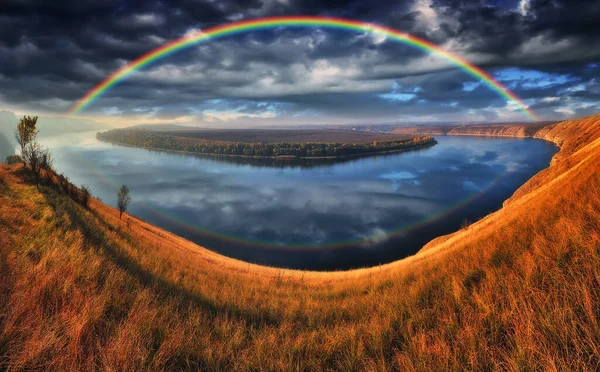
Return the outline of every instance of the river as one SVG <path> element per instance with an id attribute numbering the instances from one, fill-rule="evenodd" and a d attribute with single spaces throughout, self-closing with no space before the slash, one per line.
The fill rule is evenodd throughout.
<path id="1" fill-rule="evenodd" d="M 431 239 L 457 230 L 466 223 L 472 222 L 501 207 L 503 201 L 534 174 L 546 167 L 558 149 L 552 143 L 533 139 L 436 136 L 438 144 L 433 147 L 397 154 L 323 163 L 277 163 L 253 160 L 251 164 L 216 158 L 194 156 L 113 145 L 97 141 L 93 132 L 65 136 L 44 138 L 40 141 L 54 152 L 56 171 L 66 174 L 77 185 L 85 184 L 91 187 L 93 195 L 110 205 L 116 204 L 115 190 L 123 183 L 129 186 L 133 200 L 128 212 L 142 219 L 222 254 L 251 262 L 281 267 L 317 270 L 336 270 L 370 266 L 393 261 L 414 254 Z"/>

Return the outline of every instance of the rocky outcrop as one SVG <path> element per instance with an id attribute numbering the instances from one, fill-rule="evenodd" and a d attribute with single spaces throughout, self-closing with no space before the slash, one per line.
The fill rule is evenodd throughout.
<path id="1" fill-rule="evenodd" d="M 481 136 L 498 137 L 527 138 L 533 137 L 537 132 L 553 124 L 555 122 L 541 122 L 537 123 L 522 123 L 500 124 L 482 124 L 470 125 L 448 126 L 421 126 L 398 128 L 392 132 L 396 134 L 427 135 Z"/>
<path id="2" fill-rule="evenodd" d="M 561 157 L 566 157 L 578 151 L 582 148 L 591 143 L 600 137 L 600 114 L 599 114 L 580 119 L 570 120 L 546 126 L 535 133 L 533 137 L 546 140 L 556 144 L 563 150 L 558 155 Z"/>
<path id="3" fill-rule="evenodd" d="M 600 115 L 596 115 L 588 117 L 574 120 L 566 121 L 546 126 L 535 133 L 532 137 L 556 143 L 561 149 L 553 158 L 549 167 L 538 173 L 518 189 L 510 198 L 505 201 L 503 205 L 506 206 L 514 202 L 538 188 L 553 179 L 557 179 L 562 174 L 569 170 L 575 164 L 581 161 L 585 154 L 584 149 L 596 143 L 596 140 L 600 138 Z"/>
<path id="4" fill-rule="evenodd" d="M 532 136 L 540 129 L 547 125 L 547 123 L 541 124 L 534 123 L 536 124 L 519 124 L 497 125 L 468 125 L 457 127 L 449 131 L 448 135 L 486 136 L 499 137 L 527 138 Z"/>

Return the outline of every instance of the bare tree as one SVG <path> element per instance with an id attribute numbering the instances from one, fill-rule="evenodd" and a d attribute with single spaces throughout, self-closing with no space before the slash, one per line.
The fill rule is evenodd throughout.
<path id="1" fill-rule="evenodd" d="M 28 162 L 25 155 L 26 151 L 31 150 L 35 148 L 35 146 L 28 149 L 27 147 L 33 143 L 39 131 L 37 130 L 36 126 L 38 118 L 37 116 L 35 117 L 24 116 L 20 121 L 15 132 L 15 138 L 20 147 L 22 156 L 24 161 L 24 167 Z"/>
<path id="2" fill-rule="evenodd" d="M 121 218 L 123 213 L 127 210 L 128 206 L 131 201 L 131 199 L 128 186 L 124 185 L 122 185 L 117 191 L 117 205 L 120 213 L 119 216 L 121 220 Z"/>
<path id="3" fill-rule="evenodd" d="M 39 186 L 42 170 L 46 171 L 46 176 L 49 181 L 51 179 L 53 158 L 50 150 L 41 146 L 35 141 L 29 141 L 22 150 L 23 161 L 29 165 L 33 174 L 36 186 Z"/>
<path id="4" fill-rule="evenodd" d="M 23 158 L 25 163 L 29 165 L 33 174 L 35 185 L 39 187 L 40 176 L 41 172 L 42 162 L 42 153 L 39 146 L 36 142 L 30 142 L 25 145 L 23 151 Z"/>

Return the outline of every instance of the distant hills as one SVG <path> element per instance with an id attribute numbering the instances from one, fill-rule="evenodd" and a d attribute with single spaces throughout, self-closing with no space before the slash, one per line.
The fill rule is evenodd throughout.
<path id="1" fill-rule="evenodd" d="M 186 130 L 199 129 L 201 128 L 187 126 L 183 126 L 175 124 L 170 124 L 166 123 L 164 124 L 140 124 L 128 127 L 126 129 L 142 130 L 155 131 L 159 131 L 180 130 Z"/>
<path id="2" fill-rule="evenodd" d="M 8 139 L 5 135 L 1 134 L 0 135 L 0 159 L 3 159 L 13 153 L 14 146 L 12 142 L 8 140 Z"/>
<path id="3" fill-rule="evenodd" d="M 7 156 L 14 154 L 14 149 L 16 146 L 16 142 L 14 138 L 14 133 L 18 120 L 14 113 L 6 111 L 0 111 L 0 161 L 3 160 Z"/>
<path id="4" fill-rule="evenodd" d="M 479 136 L 513 137 L 522 138 L 533 137 L 536 132 L 549 125 L 556 123 L 556 121 L 542 121 L 544 122 L 524 123 L 505 123 L 483 124 L 440 125 L 427 125 L 405 126 L 396 128 L 390 132 L 396 134 L 415 135 L 456 135 Z"/>

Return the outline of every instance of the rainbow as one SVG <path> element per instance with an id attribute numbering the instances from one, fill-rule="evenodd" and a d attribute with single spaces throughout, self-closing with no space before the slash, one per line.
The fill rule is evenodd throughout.
<path id="1" fill-rule="evenodd" d="M 288 16 L 284 17 L 271 17 L 235 22 L 211 28 L 188 35 L 170 42 L 145 54 L 116 71 L 88 92 L 70 108 L 69 113 L 73 114 L 80 113 L 106 92 L 133 73 L 161 59 L 180 51 L 206 41 L 246 32 L 283 27 L 314 27 L 343 30 L 354 32 L 367 33 L 383 36 L 388 39 L 396 41 L 439 56 L 484 83 L 490 88 L 516 107 L 531 120 L 537 120 L 535 113 L 516 95 L 486 72 L 463 58 L 421 38 L 387 27 L 369 23 L 340 18 L 312 16 Z"/>

